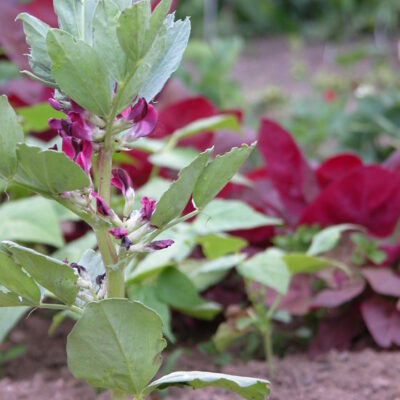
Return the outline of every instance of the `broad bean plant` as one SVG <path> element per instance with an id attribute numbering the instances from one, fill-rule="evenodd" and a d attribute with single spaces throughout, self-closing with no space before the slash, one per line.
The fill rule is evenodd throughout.
<path id="1" fill-rule="evenodd" d="M 162 194 L 158 202 L 146 197 L 137 200 L 129 175 L 122 169 L 112 167 L 115 153 L 133 148 L 136 141 L 149 135 L 157 124 L 157 112 L 151 102 L 178 66 L 189 39 L 190 19 L 175 21 L 174 15 L 169 14 L 171 0 L 163 0 L 153 11 L 149 0 L 54 0 L 54 9 L 58 17 L 59 28 L 52 28 L 29 14 L 20 15 L 30 50 L 29 59 L 32 71 L 24 73 L 54 89 L 54 95 L 49 101 L 52 107 L 65 114 L 65 118 L 49 120 L 50 126 L 58 131 L 61 138 L 60 146 L 44 149 L 27 144 L 15 113 L 5 96 L 0 98 L 0 177 L 9 184 L 18 185 L 60 204 L 91 226 L 96 236 L 99 255 L 90 252 L 79 260 L 58 260 L 10 241 L 2 242 L 0 250 L 0 306 L 41 308 L 61 310 L 79 318 L 67 340 L 68 367 L 76 378 L 85 380 L 93 386 L 110 390 L 112 399 L 144 399 L 154 391 L 172 386 L 187 386 L 195 389 L 210 386 L 226 388 L 248 399 L 263 400 L 269 393 L 269 384 L 266 380 L 203 372 L 177 372 L 153 380 L 162 363 L 161 352 L 167 345 L 162 336 L 162 320 L 156 312 L 141 303 L 125 299 L 125 270 L 149 253 L 164 250 L 174 242 L 164 236 L 170 228 L 197 215 L 220 191 L 233 176 L 255 147 L 245 145 L 213 158 L 213 149 L 207 149 L 181 170 L 176 181 Z M 116 212 L 112 207 L 112 187 L 121 192 L 124 199 L 123 210 Z M 195 209 L 190 214 L 181 215 L 191 198 Z"/>

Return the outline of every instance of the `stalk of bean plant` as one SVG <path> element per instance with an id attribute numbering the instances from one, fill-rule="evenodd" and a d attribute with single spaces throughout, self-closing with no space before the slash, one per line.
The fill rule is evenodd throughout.
<path id="1" fill-rule="evenodd" d="M 52 28 L 29 14 L 20 14 L 30 49 L 29 60 L 32 71 L 23 72 L 55 90 L 49 101 L 52 107 L 64 114 L 63 118 L 50 120 L 49 125 L 60 133 L 60 144 L 47 150 L 26 144 L 15 113 L 4 96 L 0 98 L 0 176 L 10 184 L 21 186 L 61 204 L 88 224 L 96 234 L 100 257 L 90 252 L 80 260 L 58 260 L 9 241 L 3 242 L 0 249 L 0 306 L 42 308 L 67 311 L 79 319 L 67 339 L 68 365 L 73 375 L 97 387 L 109 389 L 113 400 L 126 399 L 129 395 L 138 400 L 146 398 L 151 392 L 173 386 L 188 386 L 196 389 L 212 385 L 228 389 L 247 399 L 263 400 L 269 393 L 269 384 L 266 380 L 202 372 L 176 372 L 152 381 L 161 364 L 161 353 L 167 344 L 162 336 L 162 323 L 158 314 L 142 304 L 125 299 L 125 269 L 147 253 L 162 250 L 174 244 L 172 240 L 157 238 L 162 233 L 166 235 L 171 227 L 196 215 L 219 193 L 253 151 L 255 145 L 236 148 L 225 154 L 212 158 L 213 149 L 206 150 L 190 162 L 157 202 L 148 198 L 137 199 L 129 176 L 124 170 L 113 166 L 113 155 L 117 152 L 131 149 L 138 141 L 151 134 L 157 122 L 157 112 L 151 102 L 178 66 L 189 39 L 190 19 L 176 21 L 170 12 L 171 0 L 164 0 L 152 11 L 150 0 L 54 0 L 54 9 L 58 17 L 59 28 Z M 124 201 L 123 209 L 112 209 L 112 186 L 122 193 Z M 192 197 L 195 210 L 191 214 L 181 215 Z"/>

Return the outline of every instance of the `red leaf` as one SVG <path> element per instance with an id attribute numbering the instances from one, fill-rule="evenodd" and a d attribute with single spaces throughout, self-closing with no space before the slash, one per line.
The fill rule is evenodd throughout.
<path id="1" fill-rule="evenodd" d="M 287 294 L 283 297 L 278 309 L 287 311 L 289 314 L 297 316 L 302 316 L 306 314 L 310 311 L 311 299 L 312 294 L 311 285 L 311 280 L 312 278 L 308 275 L 295 275 L 291 281 L 289 289 Z M 277 296 L 277 292 L 271 289 L 267 291 L 266 300 L 266 305 L 270 307 L 273 303 Z"/>
<path id="2" fill-rule="evenodd" d="M 26 54 L 30 52 L 26 43 L 21 21 L 15 21 L 16 16 L 20 13 L 25 11 L 41 19 L 52 26 L 56 26 L 57 21 L 53 9 L 53 0 L 34 0 L 27 4 L 19 4 L 12 0 L 2 0 L 0 3 L 0 32 L 1 44 L 9 58 L 18 64 L 22 68 L 26 69 L 29 68 L 28 60 Z"/>
<path id="3" fill-rule="evenodd" d="M 400 173 L 386 170 L 378 166 L 363 166 L 353 170 L 341 179 L 333 183 L 323 191 L 305 211 L 298 224 L 311 224 L 316 223 L 325 226 L 343 223 L 352 223 L 364 226 L 372 233 L 378 236 L 385 236 L 391 234 L 395 227 L 400 216 Z"/>
<path id="4" fill-rule="evenodd" d="M 384 348 L 388 348 L 393 344 L 400 345 L 400 313 L 396 308 L 395 303 L 379 297 L 375 296 L 363 302 L 361 306 L 361 312 L 364 320 L 371 334 L 378 345 Z"/>
<path id="5" fill-rule="evenodd" d="M 332 308 L 337 307 L 346 303 L 360 295 L 363 291 L 365 287 L 365 281 L 361 279 L 357 279 L 359 280 L 350 281 L 345 284 L 341 287 L 337 289 L 327 289 L 323 290 L 317 294 L 314 298 L 311 303 L 312 307 L 325 307 Z"/>
<path id="6" fill-rule="evenodd" d="M 318 180 L 319 185 L 324 188 L 333 182 L 341 178 L 345 175 L 352 169 L 363 165 L 362 160 L 357 156 L 353 154 L 347 153 L 349 154 L 339 154 L 327 159 L 317 168 L 316 172 Z"/>
<path id="7" fill-rule="evenodd" d="M 162 138 L 171 134 L 176 130 L 181 128 L 199 119 L 206 118 L 216 115 L 217 111 L 214 105 L 204 97 L 192 97 L 165 107 L 159 112 L 159 119 L 158 124 L 151 137 L 154 138 Z M 205 133 L 180 141 L 181 146 L 194 146 L 200 150 L 204 150 L 210 147 L 213 141 L 213 134 L 209 132 L 205 132 Z"/>
<path id="8" fill-rule="evenodd" d="M 396 274 L 389 268 L 363 268 L 362 273 L 369 283 L 374 291 L 379 294 L 391 296 L 400 297 L 400 277 Z"/>
<path id="9" fill-rule="evenodd" d="M 266 119 L 263 119 L 259 133 L 259 150 L 266 164 L 268 176 L 278 191 L 287 211 L 293 222 L 297 220 L 309 202 L 315 197 L 319 190 L 315 174 L 290 134 L 274 121 Z"/>
<path id="10" fill-rule="evenodd" d="M 360 314 L 356 308 L 350 307 L 345 313 L 337 314 L 336 312 L 319 322 L 317 333 L 311 345 L 309 352 L 312 357 L 325 353 L 333 349 L 341 351 L 349 349 L 353 339 L 362 333 L 365 328 Z"/>

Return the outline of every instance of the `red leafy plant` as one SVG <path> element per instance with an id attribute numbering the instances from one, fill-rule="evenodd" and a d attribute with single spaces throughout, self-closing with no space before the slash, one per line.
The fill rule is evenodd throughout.
<path id="1" fill-rule="evenodd" d="M 400 174 L 390 162 L 379 165 L 365 165 L 359 157 L 350 153 L 338 154 L 317 165 L 307 160 L 289 133 L 274 121 L 263 119 L 259 133 L 259 151 L 266 166 L 250 172 L 246 176 L 255 183 L 253 188 L 233 187 L 230 195 L 245 200 L 259 210 L 282 219 L 286 222 L 286 232 L 289 236 L 300 226 L 316 224 L 322 228 L 340 224 L 353 224 L 365 228 L 365 235 L 349 235 L 344 242 L 344 255 L 337 252 L 330 255 L 351 266 L 351 276 L 336 272 L 318 274 L 314 277 L 301 275 L 293 279 L 288 293 L 278 307 L 294 315 L 304 315 L 320 308 L 327 309 L 326 317 L 320 322 L 316 337 L 311 349 L 313 353 L 334 347 L 342 349 L 349 347 L 352 340 L 362 332 L 366 326 L 377 344 L 385 348 L 399 344 L 398 332 L 400 317 L 399 299 L 400 293 L 398 282 L 400 278 L 395 267 L 399 257 L 399 244 L 390 244 L 400 216 Z M 254 231 L 251 236 L 247 233 L 242 233 L 253 245 L 259 248 L 268 245 L 276 232 L 276 227 Z M 313 283 L 317 278 L 326 288 L 319 291 L 314 288 Z M 364 248 L 372 248 L 361 258 L 356 255 Z M 276 295 L 269 294 L 267 304 L 271 304 Z"/>

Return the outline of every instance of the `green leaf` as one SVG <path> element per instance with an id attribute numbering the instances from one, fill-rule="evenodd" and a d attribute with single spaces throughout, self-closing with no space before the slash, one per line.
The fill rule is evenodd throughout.
<path id="1" fill-rule="evenodd" d="M 0 307 L 23 307 L 32 306 L 36 304 L 32 304 L 29 300 L 24 299 L 20 296 L 14 293 L 10 292 L 6 293 L 0 290 Z"/>
<path id="2" fill-rule="evenodd" d="M 0 176 L 6 179 L 11 178 L 15 173 L 18 165 L 16 150 L 18 142 L 22 142 L 24 139 L 23 131 L 17 120 L 17 117 L 14 111 L 10 105 L 6 96 L 0 96 L 0 119 L 1 123 L 0 132 Z"/>
<path id="3" fill-rule="evenodd" d="M 244 398 L 248 400 L 264 400 L 270 393 L 270 384 L 267 380 L 223 374 L 197 371 L 190 372 L 175 372 L 165 376 L 151 383 L 147 388 L 146 393 L 150 393 L 156 389 L 160 390 L 175 386 L 181 387 L 183 386 L 190 387 L 194 389 L 199 389 L 209 387 L 218 387 L 236 393 Z"/>
<path id="4" fill-rule="evenodd" d="M 208 259 L 216 259 L 231 253 L 236 253 L 238 252 L 247 245 L 247 242 L 243 239 L 237 237 L 212 234 L 211 235 L 203 236 L 198 238 L 198 242 L 201 246 L 204 254 Z"/>
<path id="5" fill-rule="evenodd" d="M 142 284 L 138 284 L 130 285 L 128 289 L 128 298 L 134 301 L 138 301 L 157 312 L 161 319 L 163 324 L 163 332 L 167 339 L 173 343 L 175 342 L 175 338 L 171 330 L 171 315 L 169 307 L 163 302 L 158 298 L 156 287 L 154 285 L 141 283 Z"/>
<path id="6" fill-rule="evenodd" d="M 189 39 L 190 33 L 190 19 L 183 21 L 179 20 L 173 23 L 173 15 L 169 15 L 165 23 L 167 30 L 165 39 L 155 39 L 152 47 L 143 61 L 143 69 L 138 71 L 137 75 L 146 78 L 142 80 L 139 92 L 139 96 L 144 98 L 149 102 L 160 92 L 169 78 L 178 68 Z"/>
<path id="7" fill-rule="evenodd" d="M 288 268 L 291 275 L 300 274 L 312 274 L 321 270 L 328 267 L 336 267 L 343 270 L 347 273 L 348 271 L 347 267 L 341 263 L 337 261 L 325 258 L 312 256 L 302 253 L 290 253 L 283 255 L 282 259 L 286 264 Z"/>
<path id="8" fill-rule="evenodd" d="M 122 299 L 108 299 L 98 302 L 92 302 L 86 308 L 82 317 L 74 327 L 68 338 L 67 344 L 68 366 L 75 378 L 85 380 L 95 387 L 110 389 L 116 389 L 129 394 L 140 394 L 159 369 L 162 360 L 160 354 L 166 345 L 165 341 L 162 337 L 162 321 L 156 313 L 140 303 Z"/>
<path id="9" fill-rule="evenodd" d="M 258 282 L 277 291 L 282 294 L 286 293 L 288 289 L 291 277 L 290 272 L 280 252 L 270 249 L 258 254 L 242 263 L 237 269 L 240 274 L 246 278 L 256 282 Z"/>
<path id="10" fill-rule="evenodd" d="M 83 170 L 63 153 L 50 150 L 42 150 L 41 148 L 30 146 L 23 144 L 19 144 L 17 150 L 17 154 L 19 162 L 17 171 L 14 177 L 14 182 L 19 184 L 39 193 L 51 193 L 56 194 L 85 188 L 89 186 L 90 182 Z"/>
<path id="11" fill-rule="evenodd" d="M 182 212 L 185 208 L 189 201 L 193 190 L 198 179 L 205 167 L 208 161 L 212 151 L 212 149 L 210 149 L 202 153 L 189 165 L 180 172 L 177 180 L 171 184 L 170 188 L 164 193 L 158 202 L 154 213 L 151 220 L 152 225 L 159 227 L 166 225 L 167 223 L 180 216 Z"/>
<path id="12" fill-rule="evenodd" d="M 111 0 L 100 0 L 94 15 L 93 26 L 94 27 L 93 38 L 94 48 L 97 54 L 101 54 L 102 59 L 115 81 L 119 81 L 122 80 L 126 72 L 125 70 L 127 61 L 125 53 L 118 42 L 117 31 L 117 23 L 120 13 L 120 8 Z"/>
<path id="13" fill-rule="evenodd" d="M 15 260 L 42 286 L 54 294 L 55 296 L 66 304 L 74 304 L 79 289 L 76 284 L 77 280 L 77 276 L 71 268 L 62 262 L 39 253 L 31 249 L 20 246 L 14 242 L 5 241 L 3 243 L 12 254 Z"/>
<path id="14" fill-rule="evenodd" d="M 52 257 L 62 260 L 66 259 L 71 261 L 75 261 L 80 259 L 83 255 L 87 249 L 90 249 L 95 247 L 97 243 L 95 234 L 93 232 L 89 232 L 80 238 L 69 243 L 64 247 L 52 254 Z"/>
<path id="15" fill-rule="evenodd" d="M 52 64 L 48 53 L 46 41 L 46 37 L 50 27 L 39 19 L 27 13 L 22 13 L 17 16 L 17 19 L 22 20 L 27 43 L 30 47 L 31 53 L 30 51 L 29 62 L 32 70 L 38 77 L 50 82 L 54 82 L 51 73 L 51 66 Z"/>
<path id="16" fill-rule="evenodd" d="M 49 129 L 48 122 L 50 118 L 56 118 L 58 119 L 65 118 L 64 114 L 55 110 L 47 103 L 40 103 L 33 106 L 23 107 L 16 109 L 17 114 L 22 118 L 22 126 L 25 132 L 41 132 Z"/>
<path id="17" fill-rule="evenodd" d="M 361 228 L 357 225 L 349 224 L 341 224 L 339 225 L 331 226 L 322 230 L 313 237 L 311 245 L 307 252 L 308 255 L 313 256 L 332 250 L 336 247 L 341 237 L 342 233 L 348 230 L 357 230 Z"/>
<path id="18" fill-rule="evenodd" d="M 281 220 L 272 217 L 268 217 L 254 210 L 246 204 L 237 200 L 230 200 L 216 199 L 208 204 L 194 222 L 193 227 L 199 234 L 205 234 L 236 230 L 249 229 L 262 226 L 273 226 L 281 224 Z"/>
<path id="19" fill-rule="evenodd" d="M 22 271 L 21 267 L 17 265 L 9 255 L 0 249 L 0 284 L 12 292 L 26 300 L 30 303 L 38 305 L 41 299 L 41 293 L 39 288 L 36 284 L 34 280 Z"/>
<path id="20" fill-rule="evenodd" d="M 159 298 L 170 306 L 185 314 L 196 318 L 210 320 L 212 319 L 221 312 L 221 308 L 217 303 L 204 301 L 198 294 L 196 288 L 190 279 L 186 275 L 175 268 L 167 268 L 160 275 L 157 282 L 157 292 Z"/>
<path id="21" fill-rule="evenodd" d="M 50 57 L 52 61 L 52 74 L 60 88 L 64 92 L 75 101 L 84 108 L 99 116 L 106 117 L 110 111 L 113 91 L 108 70 L 100 55 L 97 54 L 95 50 L 82 40 L 78 40 L 66 32 L 56 29 L 51 29 L 47 36 L 47 44 Z"/>
<path id="22" fill-rule="evenodd" d="M 157 237 L 157 239 L 169 239 L 174 240 L 174 244 L 169 248 L 151 253 L 143 260 L 136 265 L 132 273 L 127 272 L 128 279 L 132 282 L 140 282 L 149 277 L 156 275 L 169 266 L 173 266 L 178 262 L 188 257 L 191 253 L 196 245 L 196 240 L 188 224 L 180 224 L 167 230 Z"/>
<path id="23" fill-rule="evenodd" d="M 197 134 L 207 131 L 207 132 L 221 130 L 227 130 L 236 132 L 240 132 L 240 125 L 237 118 L 233 115 L 218 115 L 212 117 L 200 119 L 193 122 L 180 129 L 176 130 L 171 136 L 175 142 L 185 138 L 191 137 Z"/>
<path id="24" fill-rule="evenodd" d="M 92 44 L 93 26 L 92 27 L 94 13 L 98 3 L 98 0 L 54 0 L 54 10 L 58 17 L 59 28 L 67 32 L 76 38 L 86 42 L 90 45 Z"/>
<path id="25" fill-rule="evenodd" d="M 64 242 L 59 223 L 60 219 L 56 212 L 54 207 L 55 203 L 41 197 L 36 196 L 28 198 L 1 204 L 0 209 L 0 242 L 3 240 L 9 240 L 47 244 L 55 247 L 59 247 L 63 246 Z"/>
<path id="26" fill-rule="evenodd" d="M 194 203 L 196 204 L 197 208 L 202 208 L 214 198 L 225 186 L 236 173 L 247 159 L 253 151 L 255 147 L 255 143 L 250 146 L 244 145 L 239 148 L 234 148 L 229 152 L 223 155 L 218 155 L 206 168 L 200 177 L 196 185 L 193 196 Z"/>
<path id="27" fill-rule="evenodd" d="M 197 260 L 189 259 L 179 264 L 179 269 L 185 273 L 188 276 L 195 286 L 199 293 L 220 282 L 232 268 L 240 264 L 244 260 L 245 256 L 243 255 L 229 255 L 231 256 L 220 257 L 211 261 L 203 260 Z"/>
<path id="28" fill-rule="evenodd" d="M 141 0 L 134 3 L 131 7 L 124 10 L 119 17 L 117 31 L 117 35 L 120 45 L 129 59 L 132 61 L 132 65 L 135 65 L 143 56 L 147 49 L 145 49 L 146 32 L 150 25 L 151 9 L 150 0 Z"/>
<path id="29" fill-rule="evenodd" d="M 145 38 L 143 47 L 143 51 L 146 52 L 150 49 L 154 41 L 160 32 L 164 24 L 164 21 L 171 7 L 172 0 L 162 0 L 157 6 L 153 12 L 151 16 L 149 27 L 145 34 Z"/>
<path id="30" fill-rule="evenodd" d="M 132 6 L 132 0 L 113 0 L 114 2 L 119 8 L 122 11 Z"/>
<path id="31" fill-rule="evenodd" d="M 179 147 L 159 152 L 150 156 L 149 159 L 152 164 L 160 167 L 164 167 L 176 170 L 180 170 L 186 167 L 198 157 L 199 153 L 198 151 L 190 147 Z"/>
<path id="32" fill-rule="evenodd" d="M 240 330 L 232 324 L 226 323 L 226 322 L 219 325 L 217 330 L 212 339 L 213 343 L 214 343 L 216 348 L 218 352 L 223 352 L 230 346 L 240 338 L 249 333 L 249 329 Z"/>
<path id="33" fill-rule="evenodd" d="M 0 308 L 0 343 L 2 343 L 8 334 L 26 311 L 29 308 L 13 307 L 8 308 L 4 307 L 5 308 Z"/>

